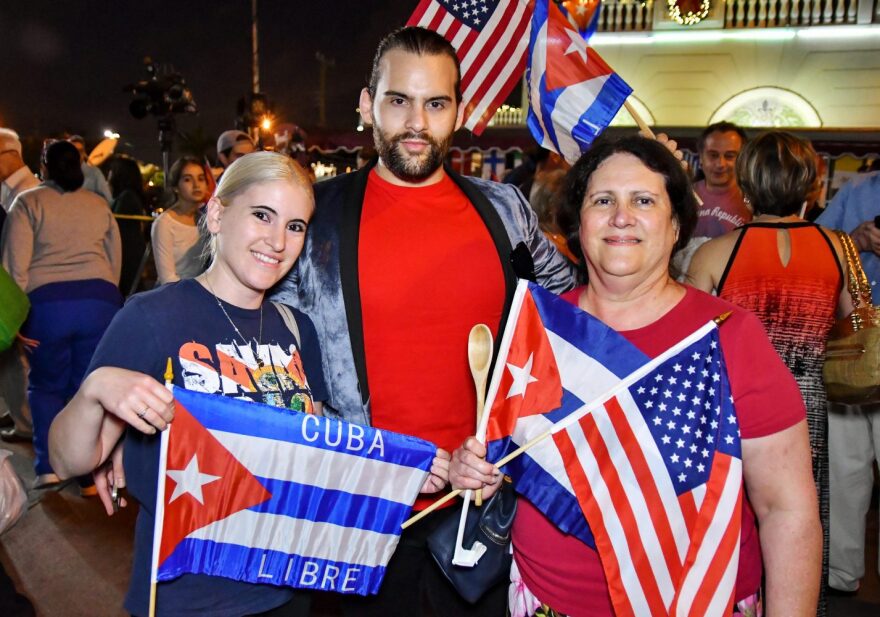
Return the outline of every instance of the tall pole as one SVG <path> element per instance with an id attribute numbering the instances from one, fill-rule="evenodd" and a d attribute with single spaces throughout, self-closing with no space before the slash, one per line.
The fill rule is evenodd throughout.
<path id="1" fill-rule="evenodd" d="M 316 60 L 320 63 L 319 76 L 319 91 L 318 95 L 319 117 L 319 126 L 323 127 L 326 126 L 326 78 L 327 68 L 335 66 L 335 60 L 327 57 L 322 52 L 316 52 Z"/>
<path id="2" fill-rule="evenodd" d="M 252 37 L 252 73 L 253 77 L 252 90 L 253 93 L 260 93 L 259 65 L 258 46 L 257 0 L 251 0 Z"/>

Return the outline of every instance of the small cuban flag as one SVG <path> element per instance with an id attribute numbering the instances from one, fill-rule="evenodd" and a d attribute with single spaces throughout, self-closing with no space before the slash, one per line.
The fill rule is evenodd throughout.
<path id="1" fill-rule="evenodd" d="M 387 564 L 399 541 L 400 525 L 408 515 L 431 466 L 437 446 L 417 438 L 236 399 L 174 388 L 175 418 L 168 431 L 163 432 L 153 556 L 153 583 L 171 580 L 185 573 L 201 573 L 243 581 L 364 595 L 377 593 Z"/>
<path id="2" fill-rule="evenodd" d="M 632 90 L 594 50 L 588 47 L 583 37 L 562 13 L 558 6 L 549 0 L 537 0 L 531 24 L 527 78 L 529 87 L 530 105 L 527 122 L 532 135 L 541 146 L 559 153 L 570 163 L 574 163 L 600 133 L 609 125 Z"/>

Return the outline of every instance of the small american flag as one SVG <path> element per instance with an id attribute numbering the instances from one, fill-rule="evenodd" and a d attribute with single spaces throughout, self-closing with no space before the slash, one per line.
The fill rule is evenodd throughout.
<path id="1" fill-rule="evenodd" d="M 729 614 L 737 571 L 741 518 L 742 482 L 739 432 L 715 330 L 632 386 L 627 395 L 614 397 L 554 437 L 584 514 L 589 522 L 608 578 L 609 588 L 617 614 L 675 615 L 680 614 L 716 615 Z M 609 575 L 617 569 L 621 576 Z"/>
<path id="2" fill-rule="evenodd" d="M 455 47 L 461 66 L 463 103 L 465 107 L 464 126 L 477 135 L 481 133 L 499 106 L 504 101 L 524 72 L 530 22 L 532 9 L 528 0 L 422 0 L 406 25 L 425 27 L 445 37 Z"/>

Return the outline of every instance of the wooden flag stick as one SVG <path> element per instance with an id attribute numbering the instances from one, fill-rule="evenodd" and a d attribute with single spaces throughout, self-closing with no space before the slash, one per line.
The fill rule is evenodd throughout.
<path id="1" fill-rule="evenodd" d="M 582 407 L 580 411 L 573 413 L 552 425 L 549 429 L 533 438 L 495 463 L 496 468 L 502 467 L 551 435 L 572 425 L 589 412 L 646 376 L 675 354 L 679 353 L 706 334 L 709 328 L 713 327 L 717 328 L 727 320 L 732 313 L 730 311 L 717 316 L 695 331 L 662 353 L 631 373 L 611 388 Z M 452 491 L 403 523 L 400 528 L 405 529 L 463 492 L 463 488 Z"/>
<path id="2" fill-rule="evenodd" d="M 157 492 L 153 541 L 153 550 L 151 564 L 149 607 L 149 617 L 155 617 L 156 613 L 157 579 L 158 560 L 162 534 L 164 511 L 165 487 L 165 476 L 167 460 L 168 436 L 169 430 L 164 430 L 160 437 L 160 456 L 159 473 L 157 481 Z M 165 384 L 168 389 L 172 389 L 173 373 L 172 359 L 168 357 L 166 365 L 166 369 L 164 374 Z"/>
<path id="3" fill-rule="evenodd" d="M 656 140 L 656 136 L 652 130 L 636 110 L 629 102 L 628 99 L 624 101 L 624 106 L 627 111 L 635 121 L 641 131 L 648 137 Z"/>
<path id="4" fill-rule="evenodd" d="M 625 108 L 637 124 L 641 132 L 651 139 L 656 140 L 656 135 L 640 115 L 634 107 L 630 104 L 628 98 L 624 103 Z M 696 199 L 699 206 L 703 206 L 703 201 L 694 190 L 694 196 Z M 687 171 L 686 166 L 685 169 Z"/>

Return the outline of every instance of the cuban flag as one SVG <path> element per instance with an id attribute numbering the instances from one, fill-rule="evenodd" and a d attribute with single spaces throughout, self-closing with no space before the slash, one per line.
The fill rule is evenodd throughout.
<path id="1" fill-rule="evenodd" d="M 402 522 L 406 519 L 429 470 L 436 451 L 435 445 L 417 438 L 236 399 L 174 388 L 175 419 L 163 436 L 153 553 L 153 582 L 171 580 L 185 573 L 202 573 L 243 581 L 364 595 L 378 592 L 387 563 L 396 547 Z"/>
<path id="2" fill-rule="evenodd" d="M 609 125 L 632 90 L 587 44 L 583 37 L 562 13 L 558 6 L 548 0 L 537 0 L 532 18 L 526 74 L 529 87 L 530 106 L 527 123 L 533 136 L 541 146 L 559 153 L 570 163 L 574 163 L 600 133 Z"/>
<path id="3" fill-rule="evenodd" d="M 537 442 L 502 468 L 514 480 L 516 488 L 563 531 L 579 538 L 599 553 L 617 615 L 729 614 L 732 606 L 740 545 L 742 473 L 739 432 L 715 322 L 710 322 L 657 358 L 649 359 L 623 337 L 578 308 L 531 283 L 519 282 L 487 397 L 488 419 L 484 421 L 490 461 L 497 461 L 526 443 Z"/>
<path id="4" fill-rule="evenodd" d="M 588 41 L 598 28 L 598 23 L 601 12 L 601 4 L 600 0 L 555 0 L 556 4 L 560 7 L 567 16 L 569 20 L 578 30 L 584 39 Z"/>

